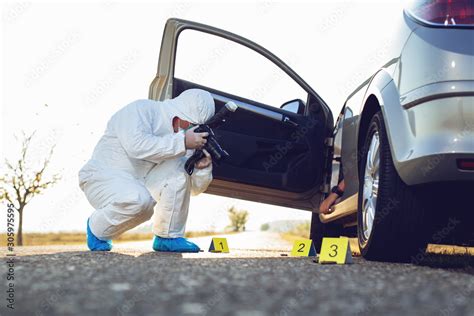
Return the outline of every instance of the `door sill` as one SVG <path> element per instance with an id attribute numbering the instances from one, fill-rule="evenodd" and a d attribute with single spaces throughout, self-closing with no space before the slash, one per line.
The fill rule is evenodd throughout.
<path id="1" fill-rule="evenodd" d="M 205 193 L 232 198 L 242 199 L 250 201 L 286 207 L 312 211 L 314 209 L 312 199 L 319 200 L 320 195 L 319 195 L 317 190 L 312 190 L 300 193 L 290 192 L 250 185 L 241 183 L 226 181 L 214 178 Z"/>
<path id="2" fill-rule="evenodd" d="M 334 205 L 333 207 L 334 211 L 328 214 L 320 214 L 319 217 L 321 222 L 324 223 L 332 222 L 353 214 L 357 213 L 358 193 L 356 193 L 343 201 Z"/>

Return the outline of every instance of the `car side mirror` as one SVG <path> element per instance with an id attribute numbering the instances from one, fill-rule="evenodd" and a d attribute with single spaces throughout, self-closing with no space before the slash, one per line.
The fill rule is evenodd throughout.
<path id="1" fill-rule="evenodd" d="M 299 99 L 295 99 L 284 103 L 280 108 L 287 111 L 298 114 L 304 114 L 304 109 L 305 105 L 303 101 Z"/>

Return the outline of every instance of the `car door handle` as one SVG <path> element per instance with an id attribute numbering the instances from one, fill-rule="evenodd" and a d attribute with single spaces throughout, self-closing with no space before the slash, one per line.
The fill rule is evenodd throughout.
<path id="1" fill-rule="evenodd" d="M 291 120 L 289 117 L 285 116 L 284 115 L 282 122 L 287 125 L 297 128 L 299 125 L 299 124 Z"/>

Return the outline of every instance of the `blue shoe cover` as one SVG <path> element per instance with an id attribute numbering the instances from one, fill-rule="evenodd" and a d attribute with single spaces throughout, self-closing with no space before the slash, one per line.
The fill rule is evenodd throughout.
<path id="1" fill-rule="evenodd" d="M 99 239 L 91 232 L 89 224 L 89 220 L 88 218 L 87 225 L 87 242 L 88 248 L 92 251 L 110 251 L 112 248 L 112 241 L 110 240 L 101 240 Z"/>
<path id="2" fill-rule="evenodd" d="M 191 252 L 195 253 L 200 251 L 200 248 L 195 244 L 182 237 L 176 238 L 166 238 L 155 236 L 153 243 L 153 250 L 157 251 L 166 252 Z"/>

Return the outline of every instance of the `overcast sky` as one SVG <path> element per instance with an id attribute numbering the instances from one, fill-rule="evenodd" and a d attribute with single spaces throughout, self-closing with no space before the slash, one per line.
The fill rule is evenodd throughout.
<path id="1" fill-rule="evenodd" d="M 197 1 L 138 3 L 112 1 L 71 3 L 53 3 L 27 2 L 9 2 L 2 7 L 2 100 L 1 157 L 13 157 L 17 157 L 18 145 L 13 135 L 37 130 L 31 156 L 43 157 L 52 145 L 57 144 L 49 171 L 63 173 L 61 182 L 33 200 L 26 209 L 24 228 L 28 231 L 55 231 L 84 230 L 85 223 L 92 210 L 77 184 L 77 172 L 90 156 L 111 114 L 135 99 L 147 98 L 149 85 L 155 76 L 163 28 L 167 18 L 176 17 L 201 22 L 239 34 L 262 45 L 284 60 L 312 86 L 330 106 L 336 117 L 348 94 L 388 59 L 386 47 L 393 37 L 393 28 L 402 16 L 401 3 L 394 1 L 313 1 L 304 3 L 267 1 L 227 4 Z M 183 78 L 213 84 L 214 76 L 220 76 L 216 87 L 251 96 L 276 106 L 298 94 L 298 87 L 286 78 L 273 81 L 275 68 L 271 65 L 258 63 L 258 58 L 225 44 L 202 41 L 190 35 L 188 41 L 179 45 L 177 70 Z M 223 229 L 228 222 L 225 210 L 233 204 L 250 212 L 249 229 L 258 229 L 262 223 L 279 219 L 311 219 L 308 212 L 206 195 L 192 198 L 187 230 Z M 0 216 L 0 227 L 4 230 L 5 216 Z M 6 205 L 0 213 L 6 214 Z"/>

